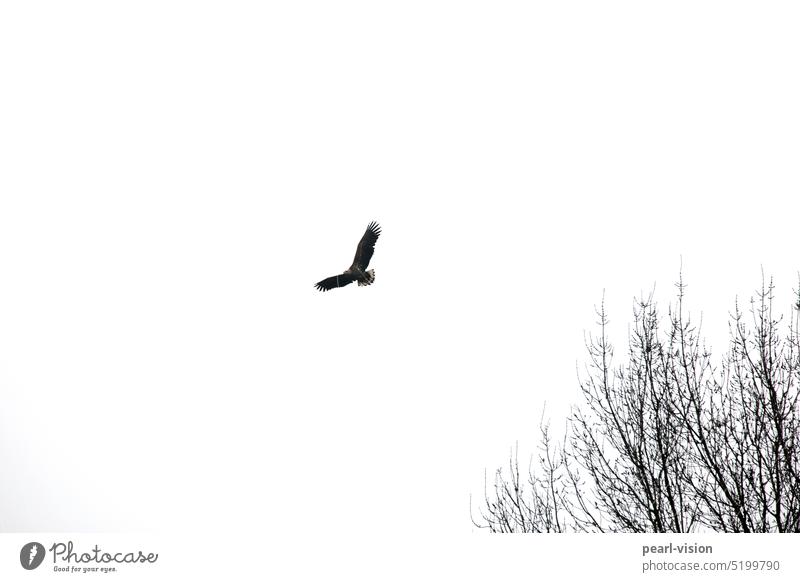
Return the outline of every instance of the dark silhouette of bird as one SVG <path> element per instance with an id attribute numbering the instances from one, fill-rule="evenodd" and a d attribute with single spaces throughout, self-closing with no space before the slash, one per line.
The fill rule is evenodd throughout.
<path id="1" fill-rule="evenodd" d="M 381 233 L 381 228 L 374 220 L 368 226 L 358 245 L 352 266 L 341 274 L 326 278 L 315 284 L 316 288 L 324 292 L 339 287 L 343 287 L 357 280 L 359 286 L 366 286 L 372 284 L 375 279 L 374 269 L 366 270 L 373 255 L 376 242 Z"/>

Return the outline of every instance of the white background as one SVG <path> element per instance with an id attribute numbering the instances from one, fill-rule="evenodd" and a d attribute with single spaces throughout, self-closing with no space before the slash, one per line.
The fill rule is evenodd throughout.
<path id="1" fill-rule="evenodd" d="M 287 537 L 281 555 L 302 558 L 310 547 L 328 568 L 353 562 L 349 549 L 393 560 L 397 541 L 431 536 L 457 554 L 459 536 L 470 533 L 469 494 L 480 494 L 484 472 L 504 463 L 513 443 L 532 450 L 544 404 L 555 425 L 578 398 L 576 372 L 604 290 L 615 339 L 624 343 L 633 297 L 652 291 L 666 304 L 682 264 L 689 304 L 717 352 L 725 346 L 728 312 L 760 283 L 762 269 L 778 283 L 777 307 L 788 312 L 798 274 L 800 111 L 798 11 L 793 3 L 693 2 L 318 2 L 161 2 L 5 2 L 0 14 L 0 531 L 276 531 Z M 318 293 L 312 284 L 349 266 L 359 237 L 373 218 L 384 227 L 373 258 L 376 284 Z"/>

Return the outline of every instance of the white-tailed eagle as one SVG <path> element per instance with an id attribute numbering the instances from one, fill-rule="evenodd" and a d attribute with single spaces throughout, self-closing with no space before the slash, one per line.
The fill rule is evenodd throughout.
<path id="1" fill-rule="evenodd" d="M 345 286 L 357 280 L 359 286 L 364 286 L 372 284 L 375 279 L 374 269 L 366 270 L 373 255 L 376 242 L 381 233 L 381 227 L 375 222 L 371 222 L 368 226 L 357 247 L 357 250 L 353 262 L 349 269 L 338 275 L 333 276 L 316 283 L 315 287 L 321 291 L 327 291 L 339 287 Z"/>

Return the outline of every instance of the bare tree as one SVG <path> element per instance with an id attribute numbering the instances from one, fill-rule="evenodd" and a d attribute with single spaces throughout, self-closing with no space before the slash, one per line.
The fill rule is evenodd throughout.
<path id="1" fill-rule="evenodd" d="M 721 371 L 703 392 L 687 384 L 681 403 L 686 425 L 690 428 L 695 462 L 706 468 L 707 480 L 689 482 L 693 494 L 704 504 L 703 523 L 716 531 L 742 532 L 800 531 L 800 481 L 797 476 L 800 463 L 795 445 L 798 438 L 798 381 L 800 377 L 800 354 L 798 348 L 798 313 L 794 313 L 786 336 L 780 336 L 780 320 L 773 315 L 773 284 L 764 282 L 750 306 L 752 331 L 737 303 L 732 317 L 730 349 L 724 360 Z"/>
<path id="2" fill-rule="evenodd" d="M 496 471 L 492 491 L 490 495 L 486 477 L 484 489 L 483 503 L 478 520 L 473 516 L 472 520 L 477 527 L 486 528 L 495 533 L 546 533 L 567 531 L 566 491 L 564 477 L 564 461 L 561 449 L 553 445 L 550 435 L 549 425 L 542 422 L 540 426 L 540 450 L 537 460 L 537 471 L 533 471 L 533 458 L 526 473 L 521 474 L 518 458 L 518 444 L 511 452 L 507 477 L 501 468 Z"/>
<path id="3" fill-rule="evenodd" d="M 781 335 L 781 319 L 773 314 L 773 283 L 764 281 L 750 304 L 749 321 L 737 304 L 731 317 L 729 349 L 717 367 L 684 306 L 685 285 L 679 278 L 676 302 L 670 306 L 664 326 L 652 296 L 636 300 L 626 357 L 620 366 L 613 365 L 614 351 L 607 334 L 608 319 L 603 303 L 598 311 L 598 335 L 586 338 L 588 361 L 579 379 L 583 401 L 570 414 L 564 445 L 554 446 L 547 425 L 542 424 L 538 463 L 531 463 L 526 475 L 521 476 L 516 451 L 511 454 L 508 473 L 496 471 L 493 490 L 486 489 L 477 525 L 495 532 L 688 532 L 704 529 L 726 532 L 800 532 L 800 405 L 800 296 L 785 334 Z"/>

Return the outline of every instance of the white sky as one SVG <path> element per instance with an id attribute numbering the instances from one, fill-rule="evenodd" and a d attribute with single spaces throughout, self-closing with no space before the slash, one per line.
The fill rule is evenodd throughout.
<path id="1" fill-rule="evenodd" d="M 745 297 L 759 284 L 762 267 L 777 278 L 779 307 L 787 306 L 797 282 L 800 104 L 798 9 L 793 3 L 625 2 L 426 2 L 177 3 L 22 3 L 0 9 L 0 475 L 0 531 L 277 527 L 291 534 L 336 535 L 328 559 L 345 546 L 371 547 L 373 535 L 412 536 L 423 530 L 447 534 L 469 531 L 468 494 L 480 493 L 483 471 L 504 463 L 514 441 L 533 447 L 544 401 L 557 425 L 577 395 L 576 364 L 583 359 L 583 335 L 605 290 L 614 333 L 624 340 L 633 297 L 654 287 L 661 300 L 671 299 L 682 256 L 690 309 L 703 315 L 708 338 L 721 349 L 734 297 Z M 312 284 L 347 267 L 369 220 L 384 227 L 374 255 L 375 285 L 317 293 Z"/>

